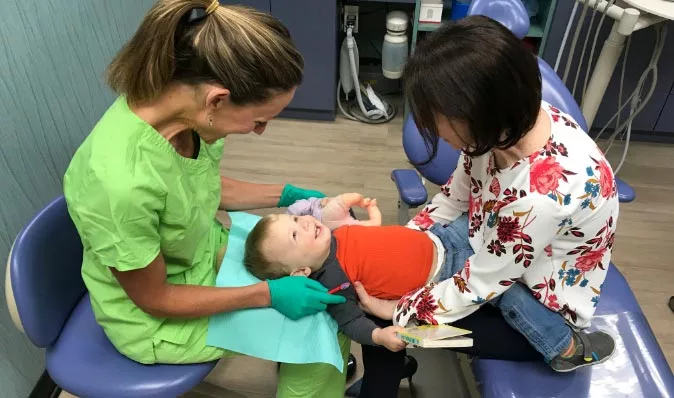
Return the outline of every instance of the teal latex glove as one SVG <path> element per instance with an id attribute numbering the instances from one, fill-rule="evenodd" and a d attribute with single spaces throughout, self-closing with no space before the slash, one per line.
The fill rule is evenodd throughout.
<path id="1" fill-rule="evenodd" d="M 275 309 L 290 319 L 294 320 L 326 310 L 328 304 L 340 304 L 346 302 L 346 297 L 339 295 L 327 294 L 328 289 L 318 282 L 309 278 L 300 276 L 287 276 L 279 279 L 271 280 L 267 281 L 269 287 L 271 299 L 271 307 Z"/>
<path id="2" fill-rule="evenodd" d="M 319 191 L 314 190 L 310 190 L 297 187 L 290 184 L 286 184 L 283 190 L 279 201 L 276 207 L 287 207 L 299 200 L 311 198 L 311 197 L 320 198 L 326 197 L 326 195 Z"/>

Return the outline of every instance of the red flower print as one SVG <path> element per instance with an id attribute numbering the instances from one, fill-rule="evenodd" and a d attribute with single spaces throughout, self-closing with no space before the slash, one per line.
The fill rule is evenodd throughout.
<path id="1" fill-rule="evenodd" d="M 558 153 L 562 156 L 568 156 L 568 151 L 564 144 L 559 144 L 557 148 Z"/>
<path id="2" fill-rule="evenodd" d="M 474 237 L 476 232 L 479 230 L 482 224 L 482 215 L 478 214 L 473 214 L 471 217 L 470 222 L 469 233 L 469 237 Z"/>
<path id="3" fill-rule="evenodd" d="M 549 105 L 549 109 L 554 113 L 558 113 L 557 114 L 561 113 L 561 111 L 559 109 L 552 105 Z"/>
<path id="4" fill-rule="evenodd" d="M 557 296 L 553 294 L 553 295 L 548 296 L 548 300 L 547 304 L 546 304 L 548 308 L 554 309 L 558 310 L 560 307 L 559 303 L 557 301 Z"/>
<path id="5" fill-rule="evenodd" d="M 592 270 L 600 264 L 607 249 L 605 246 L 597 250 L 593 250 L 582 254 L 576 259 L 575 268 L 584 273 Z"/>
<path id="6" fill-rule="evenodd" d="M 594 170 L 598 170 L 600 174 L 600 186 L 601 188 L 600 193 L 602 197 L 607 198 L 611 196 L 614 190 L 614 183 L 615 183 L 612 171 L 606 160 L 600 160 Z"/>
<path id="7" fill-rule="evenodd" d="M 505 254 L 506 252 L 505 247 L 497 240 L 492 240 L 488 246 L 487 249 L 489 253 L 494 254 L 500 258 L 501 254 Z"/>
<path id="8" fill-rule="evenodd" d="M 463 164 L 464 172 L 468 175 L 472 174 L 470 172 L 472 168 L 472 159 L 468 156 L 464 156 L 464 160 Z"/>
<path id="9" fill-rule="evenodd" d="M 465 277 L 466 281 L 469 280 L 470 276 L 470 259 L 466 259 L 463 270 L 465 274 Z"/>
<path id="10" fill-rule="evenodd" d="M 538 156 L 543 156 L 543 155 L 547 156 L 558 155 L 568 157 L 568 153 L 567 149 L 563 144 L 554 142 L 551 137 L 541 151 L 530 156 L 529 160 L 531 164 Z"/>
<path id="11" fill-rule="evenodd" d="M 596 233 L 595 237 L 586 241 L 584 245 L 580 245 L 566 254 L 571 255 L 578 255 L 575 261 L 575 269 L 584 275 L 585 273 L 593 270 L 597 267 L 604 269 L 604 264 L 601 262 L 607 250 L 611 250 L 614 240 L 615 234 L 611 228 L 613 225 L 613 219 L 611 216 L 602 228 Z M 572 286 L 576 284 L 582 279 L 578 276 L 576 282 L 568 284 Z"/>
<path id="12" fill-rule="evenodd" d="M 500 184 L 497 178 L 494 178 L 490 184 L 489 189 L 490 192 L 495 196 L 499 196 L 501 189 Z"/>
<path id="13" fill-rule="evenodd" d="M 482 181 L 476 179 L 472 177 L 471 178 L 471 192 L 476 195 L 479 194 L 482 189 Z"/>
<path id="14" fill-rule="evenodd" d="M 505 216 L 500 218 L 497 229 L 497 233 L 499 241 L 503 243 L 514 242 L 519 235 L 521 227 L 519 223 L 519 219 L 514 217 Z"/>
<path id="15" fill-rule="evenodd" d="M 425 286 L 420 294 L 418 294 L 414 300 L 412 300 L 411 306 L 417 310 L 414 318 L 418 321 L 435 325 L 437 322 L 434 318 L 435 311 L 439 308 L 435 300 L 431 294 L 431 290 L 435 285 L 431 284 Z"/>
<path id="16" fill-rule="evenodd" d="M 552 140 L 552 139 L 553 138 L 549 139 L 543 149 L 543 153 L 550 154 L 555 150 L 554 143 Z"/>
<path id="17" fill-rule="evenodd" d="M 511 242 L 517 242 L 512 249 L 513 255 L 515 255 L 515 263 L 518 264 L 522 262 L 525 268 L 529 267 L 534 258 L 532 253 L 535 249 L 531 246 L 532 240 L 531 236 L 523 231 L 533 220 L 529 220 L 533 207 L 527 211 L 523 212 L 513 212 L 513 217 L 507 216 L 499 217 L 497 225 L 497 243 L 500 245 Z M 524 223 L 520 224 L 520 217 L 524 217 Z"/>
<path id="18" fill-rule="evenodd" d="M 449 190 L 453 179 L 453 175 L 452 175 L 445 184 L 441 186 L 441 192 L 447 197 L 451 196 L 450 195 L 450 191 Z"/>
<path id="19" fill-rule="evenodd" d="M 552 114 L 551 117 L 553 121 L 554 122 L 558 122 L 560 119 L 560 115 L 554 114 Z"/>
<path id="20" fill-rule="evenodd" d="M 538 193 L 546 195 L 551 192 L 555 192 L 558 188 L 560 179 L 566 179 L 564 175 L 564 168 L 556 161 L 554 157 L 546 157 L 532 161 L 530 172 L 530 190 L 540 192 Z"/>
<path id="21" fill-rule="evenodd" d="M 552 248 L 551 243 L 544 248 L 545 254 L 546 252 L 547 257 L 552 257 Z"/>
<path id="22" fill-rule="evenodd" d="M 574 128 L 574 129 L 578 127 L 577 126 L 575 122 L 571 119 L 565 116 L 562 116 L 563 121 L 564 119 L 565 125 L 566 126 L 568 126 Z"/>
<path id="23" fill-rule="evenodd" d="M 481 213 L 482 209 L 482 198 L 480 197 L 476 197 L 470 193 L 469 198 L 469 206 L 468 213 L 469 215 L 473 215 L 477 213 Z"/>
<path id="24" fill-rule="evenodd" d="M 436 207 L 432 208 L 427 208 L 419 212 L 413 219 L 414 224 L 422 229 L 428 229 L 435 223 L 432 219 L 430 214 L 438 208 Z"/>

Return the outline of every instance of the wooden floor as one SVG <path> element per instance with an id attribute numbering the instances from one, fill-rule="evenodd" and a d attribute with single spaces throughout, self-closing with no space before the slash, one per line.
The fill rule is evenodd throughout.
<path id="1" fill-rule="evenodd" d="M 389 173 L 395 168 L 409 168 L 401 143 L 402 122 L 400 118 L 383 125 L 370 125 L 339 118 L 334 122 L 311 122 L 288 120 L 274 120 L 262 136 L 249 135 L 228 137 L 222 167 L 227 176 L 263 183 L 288 182 L 321 190 L 330 195 L 351 191 L 357 191 L 377 199 L 386 223 L 397 223 L 397 194 Z M 637 199 L 631 203 L 621 204 L 615 249 L 613 259 L 629 282 L 668 359 L 670 366 L 674 367 L 674 315 L 668 306 L 668 300 L 674 293 L 674 160 L 674 146 L 658 144 L 631 143 L 626 162 L 619 175 L 636 189 Z M 608 153 L 612 166 L 616 167 L 623 147 L 617 146 Z M 428 188 L 433 195 L 438 189 L 433 186 Z"/>
<path id="2" fill-rule="evenodd" d="M 392 122 L 381 125 L 368 125 L 339 118 L 334 122 L 327 123 L 286 120 L 273 121 L 263 136 L 248 135 L 228 137 L 222 167 L 224 175 L 253 182 L 268 183 L 290 182 L 302 186 L 318 189 L 330 195 L 354 190 L 378 199 L 385 223 L 394 224 L 397 220 L 397 194 L 389 175 L 393 168 L 410 168 L 401 146 L 402 121 L 399 117 Z M 631 285 L 670 363 L 674 368 L 674 315 L 667 305 L 670 296 L 674 295 L 674 167 L 674 146 L 633 143 L 620 176 L 635 187 L 637 194 L 636 202 L 621 205 L 614 260 Z M 210 398 L 273 397 L 276 383 L 276 364 L 253 358 L 237 357 L 230 360 L 223 360 L 205 381 L 184 398 Z M 467 366 L 434 350 L 413 353 L 420 361 L 420 369 L 415 379 L 416 393 L 412 395 L 406 381 L 402 383 L 399 397 L 433 398 L 438 397 L 464 398 L 477 396 L 473 385 L 459 386 L 460 367 L 468 373 Z M 608 156 L 615 167 L 622 148 L 617 147 Z M 438 191 L 438 187 L 429 187 L 430 196 Z M 352 353 L 359 354 L 358 345 L 352 345 Z M 362 374 L 362 361 L 359 362 L 358 377 Z M 255 211 L 264 214 L 279 210 Z M 73 397 L 64 393 L 62 397 Z"/>

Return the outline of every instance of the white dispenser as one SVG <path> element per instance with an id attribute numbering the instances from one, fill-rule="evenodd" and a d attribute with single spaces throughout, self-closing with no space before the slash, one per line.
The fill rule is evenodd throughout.
<path id="1" fill-rule="evenodd" d="M 408 56 L 408 45 L 407 32 L 408 18 L 406 13 L 402 11 L 393 11 L 387 14 L 386 21 L 386 26 L 387 32 L 385 35 L 382 47 L 382 72 L 385 77 L 391 79 L 399 79 L 402 75 L 403 68 Z"/>

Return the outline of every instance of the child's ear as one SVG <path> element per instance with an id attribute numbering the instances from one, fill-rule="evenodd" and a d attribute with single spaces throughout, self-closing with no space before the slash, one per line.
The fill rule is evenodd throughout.
<path id="1" fill-rule="evenodd" d="M 291 273 L 291 276 L 304 276 L 308 277 L 311 273 L 311 269 L 308 267 L 300 267 Z"/>

